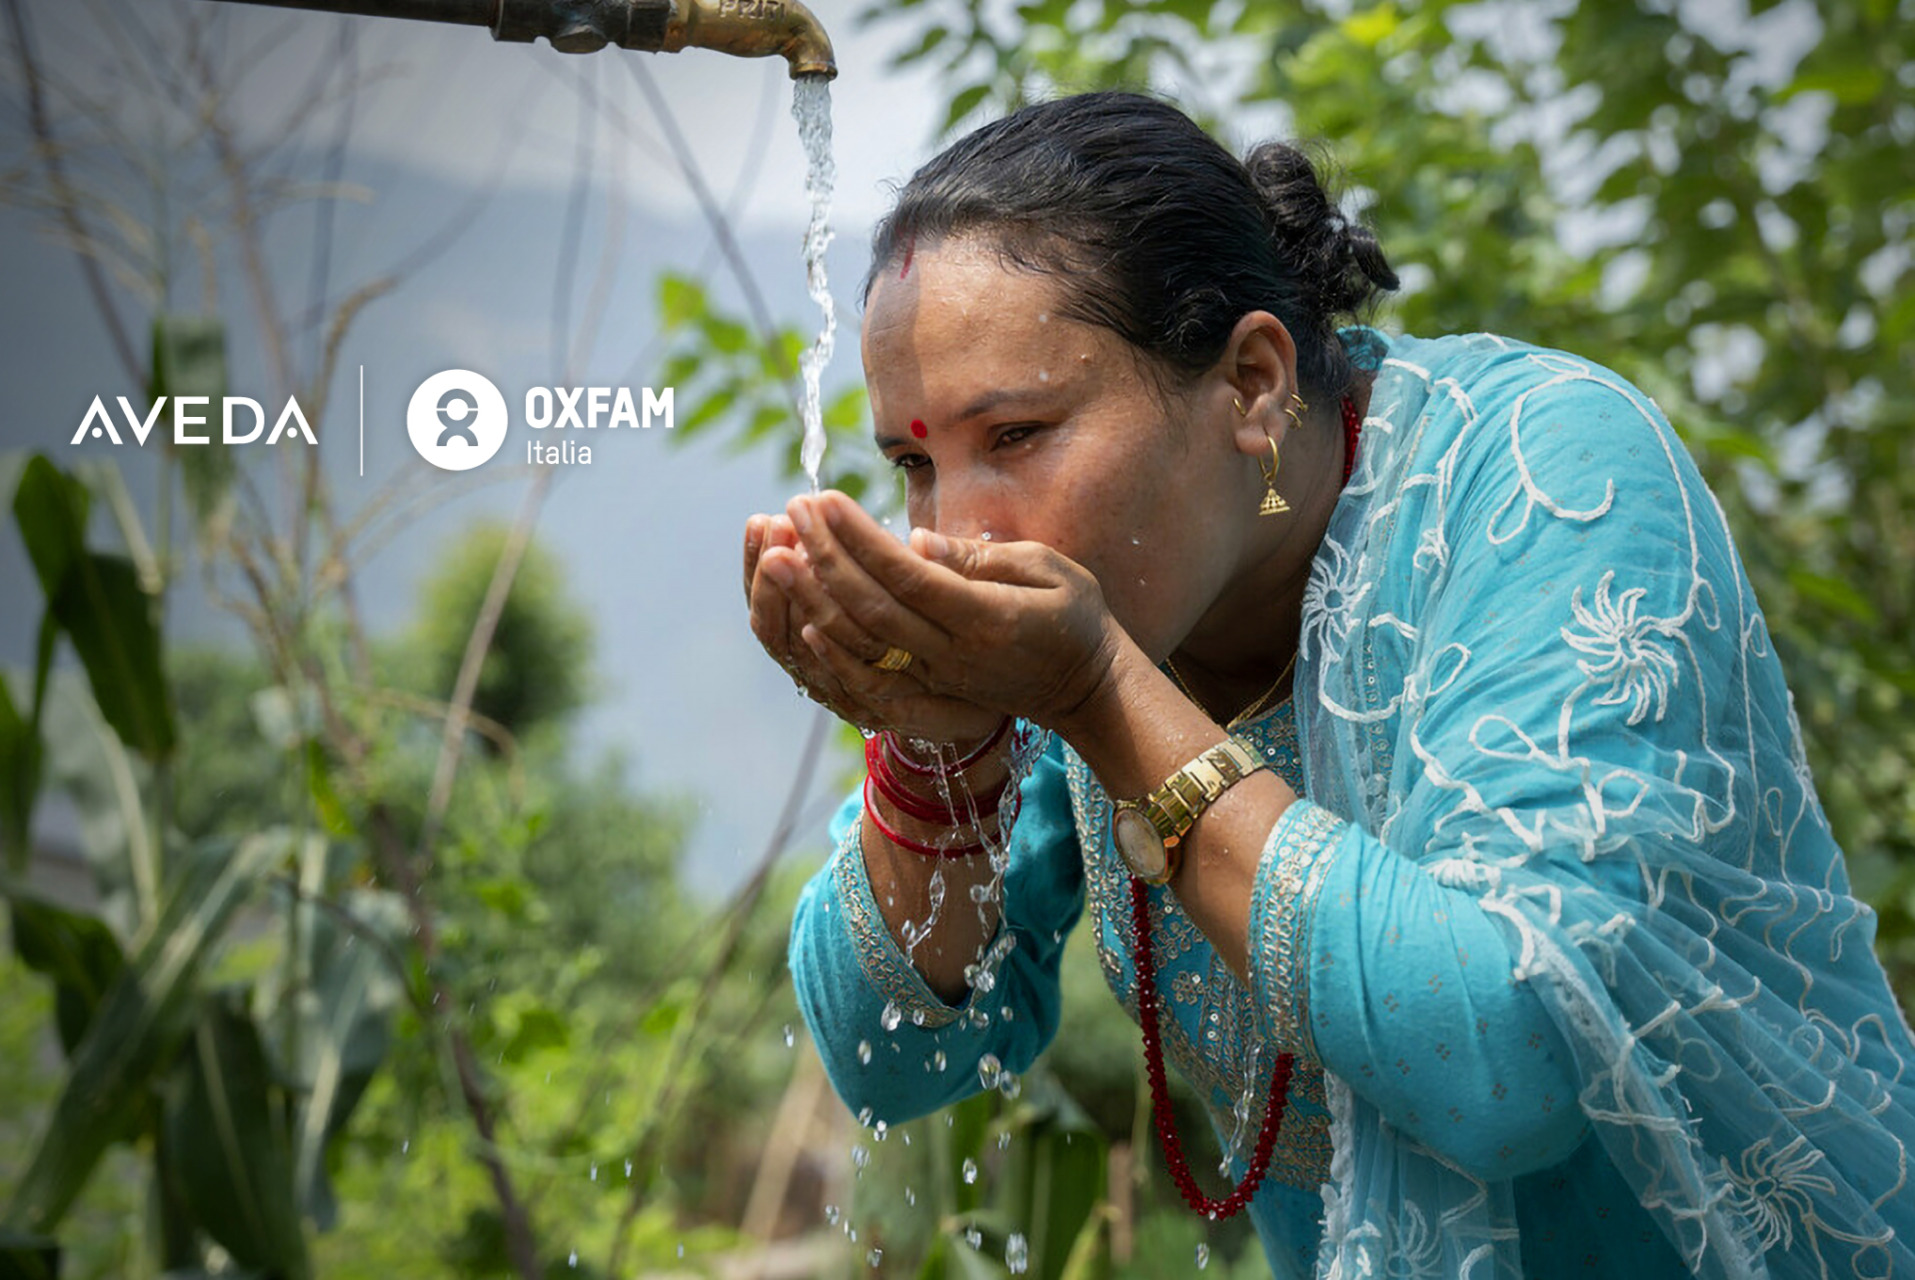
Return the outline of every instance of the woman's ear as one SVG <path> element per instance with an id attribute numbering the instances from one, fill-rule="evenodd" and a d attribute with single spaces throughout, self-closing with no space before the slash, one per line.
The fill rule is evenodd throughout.
<path id="1" fill-rule="evenodd" d="M 1297 387 L 1296 348 L 1288 329 L 1270 312 L 1254 310 L 1236 322 L 1217 367 L 1241 411 L 1235 411 L 1234 440 L 1239 452 L 1260 458 L 1268 452 L 1272 439 L 1280 445 L 1291 421 L 1282 410 Z"/>

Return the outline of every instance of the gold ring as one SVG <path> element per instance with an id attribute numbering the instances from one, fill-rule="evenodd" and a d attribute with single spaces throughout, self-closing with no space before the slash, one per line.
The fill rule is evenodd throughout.
<path id="1" fill-rule="evenodd" d="M 914 655 L 901 647 L 892 644 L 880 658 L 870 664 L 877 668 L 889 672 L 901 672 L 908 668 L 914 660 Z"/>

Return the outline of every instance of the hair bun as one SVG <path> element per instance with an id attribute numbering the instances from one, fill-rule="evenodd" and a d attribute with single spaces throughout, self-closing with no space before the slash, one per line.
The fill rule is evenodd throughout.
<path id="1" fill-rule="evenodd" d="M 1330 198 L 1309 155 L 1294 145 L 1272 141 L 1256 145 L 1243 160 L 1244 169 L 1265 213 L 1273 250 L 1284 269 L 1307 283 L 1326 317 L 1357 313 L 1375 301 L 1381 292 L 1397 289 L 1400 280 L 1389 265 L 1375 234 L 1369 228 L 1347 218 Z"/>

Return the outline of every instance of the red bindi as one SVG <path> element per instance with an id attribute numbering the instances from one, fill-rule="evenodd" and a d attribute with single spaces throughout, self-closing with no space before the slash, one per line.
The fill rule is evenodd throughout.
<path id="1" fill-rule="evenodd" d="M 928 430 L 924 422 L 920 419 L 913 419 L 910 425 L 910 429 L 914 438 L 923 439 L 928 436 Z"/>

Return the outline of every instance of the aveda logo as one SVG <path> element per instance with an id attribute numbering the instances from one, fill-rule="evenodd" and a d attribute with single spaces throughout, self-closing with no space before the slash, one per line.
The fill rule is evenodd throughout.
<path id="1" fill-rule="evenodd" d="M 158 396 L 142 419 L 123 395 L 117 400 L 128 435 L 142 447 L 164 416 L 170 399 L 173 444 L 181 446 L 212 444 L 211 421 L 204 410 L 214 398 L 206 396 Z M 219 442 L 230 445 L 247 444 L 259 440 L 266 431 L 265 410 L 259 402 L 245 397 L 221 397 Z M 96 396 L 69 444 L 77 445 L 88 439 L 110 439 L 115 446 L 124 443 L 118 426 L 100 396 Z M 277 444 L 283 437 L 316 446 L 316 438 L 295 398 L 289 397 L 264 442 Z M 241 430 L 235 414 L 251 414 L 250 429 Z"/>

